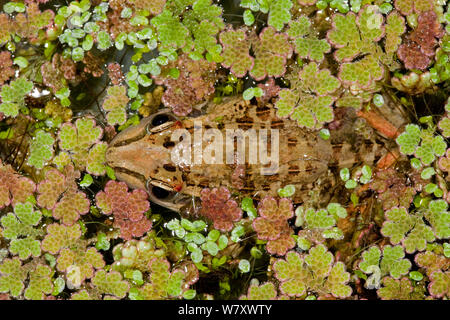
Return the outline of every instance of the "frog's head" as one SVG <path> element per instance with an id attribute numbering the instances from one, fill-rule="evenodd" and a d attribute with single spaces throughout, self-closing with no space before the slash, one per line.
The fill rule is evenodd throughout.
<path id="1" fill-rule="evenodd" d="M 184 185 L 181 169 L 171 161 L 171 149 L 175 144 L 171 140 L 172 132 L 176 129 L 180 128 L 181 122 L 166 109 L 144 119 L 137 125 L 130 127 L 119 133 L 111 142 L 106 153 L 106 159 L 107 165 L 114 169 L 115 174 L 118 180 L 126 182 L 130 188 L 146 189 L 149 193 L 151 200 L 161 205 L 173 210 L 178 211 L 183 204 L 175 204 L 172 198 L 183 189 Z"/>

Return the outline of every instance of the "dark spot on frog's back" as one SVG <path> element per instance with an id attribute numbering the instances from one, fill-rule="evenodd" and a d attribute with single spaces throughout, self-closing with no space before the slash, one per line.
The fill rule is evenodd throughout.
<path id="1" fill-rule="evenodd" d="M 252 118 L 246 115 L 247 116 L 245 116 L 241 118 L 236 119 L 236 123 L 238 124 L 238 128 L 243 129 L 248 129 L 252 128 L 254 123 Z"/>
<path id="2" fill-rule="evenodd" d="M 270 117 L 271 113 L 271 109 L 268 107 L 264 106 L 262 107 L 258 107 L 256 110 L 256 116 L 260 119 L 264 121 L 265 121 Z"/>
<path id="3" fill-rule="evenodd" d="M 275 119 L 271 121 L 271 129 L 283 129 L 284 127 L 284 121 L 282 120 L 277 120 Z"/>
<path id="4" fill-rule="evenodd" d="M 293 147 L 296 146 L 297 142 L 298 142 L 297 138 L 291 137 L 289 137 L 288 140 L 288 145 L 289 147 Z"/>
<path id="5" fill-rule="evenodd" d="M 164 163 L 163 168 L 166 170 L 170 172 L 174 172 L 176 171 L 176 167 L 172 164 L 165 164 Z"/>

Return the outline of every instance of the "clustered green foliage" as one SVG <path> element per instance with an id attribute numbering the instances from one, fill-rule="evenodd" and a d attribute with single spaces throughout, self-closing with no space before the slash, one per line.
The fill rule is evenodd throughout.
<path id="1" fill-rule="evenodd" d="M 124 0 L 80 1 L 16 0 L 2 3 L 0 15 L 0 281 L 0 299 L 144 300 L 151 299 L 232 299 L 253 300 L 296 299 L 373 299 L 450 299 L 450 224 L 449 201 L 450 153 L 447 143 L 450 136 L 450 5 L 442 0 L 235 0 L 235 13 L 225 1 L 201 0 Z M 328 166 L 329 171 L 312 184 L 276 180 L 277 176 L 266 176 L 271 190 L 251 190 L 253 169 L 237 164 L 229 181 L 215 181 L 210 187 L 201 179 L 195 187 L 203 188 L 182 209 L 180 216 L 150 205 L 148 193 L 115 180 L 128 174 L 134 183 L 149 183 L 129 169 L 108 167 L 108 143 L 121 131 L 166 106 L 177 118 L 173 128 L 182 127 L 185 119 L 209 102 L 219 103 L 239 94 L 244 102 L 239 127 L 276 113 L 271 127 L 279 127 L 282 134 L 294 125 L 331 143 L 332 155 L 310 157 L 307 150 L 297 157 Z M 344 165 L 335 162 L 334 156 L 346 149 L 341 140 L 352 142 L 351 153 L 373 143 L 391 151 L 392 162 L 377 150 Z M 395 143 L 384 138 L 387 124 L 363 115 L 369 112 L 395 122 Z M 244 112 L 247 104 L 257 104 L 255 120 Z M 186 195 L 169 193 L 167 200 L 184 201 Z M 297 172 L 294 164 L 280 168 L 283 173 Z M 131 130 L 131 137 L 123 143 L 143 138 Z M 217 117 L 213 126 L 222 129 L 222 117 Z M 367 123 L 381 131 L 381 137 L 367 127 Z M 402 121 L 393 106 L 407 116 Z M 171 149 L 172 143 L 164 140 L 164 148 Z M 379 162 L 361 163 L 371 157 Z"/>
<path id="2" fill-rule="evenodd" d="M 374 246 L 362 253 L 362 260 L 359 264 L 360 270 L 367 274 L 370 274 L 366 281 L 365 286 L 369 289 L 380 288 L 380 279 L 386 275 L 390 275 L 393 279 L 398 279 L 402 276 L 407 274 L 410 269 L 412 264 L 409 260 L 404 258 L 405 256 L 404 249 L 400 246 L 393 246 L 388 245 L 384 247 L 382 252 L 377 246 Z"/>
<path id="3" fill-rule="evenodd" d="M 345 271 L 345 265 L 341 262 L 334 262 L 334 258 L 332 253 L 328 252 L 326 246 L 319 245 L 310 249 L 308 254 L 303 256 L 293 251 L 288 252 L 285 259 L 276 260 L 273 265 L 275 276 L 280 282 L 280 289 L 282 293 L 291 296 L 301 297 L 305 295 L 307 291 L 343 298 L 350 296 L 352 292 L 351 286 L 346 285 L 350 278 L 350 274 Z"/>
<path id="4" fill-rule="evenodd" d="M 1 224 L 3 228 L 3 235 L 6 239 L 10 239 L 10 252 L 13 254 L 18 254 L 20 259 L 24 260 L 28 258 L 32 255 L 35 257 L 39 257 L 41 253 L 40 241 L 35 239 L 43 232 L 37 228 L 35 228 L 39 223 L 42 217 L 41 212 L 33 210 L 33 204 L 29 202 L 25 203 L 26 204 L 17 203 L 14 208 L 14 213 L 9 213 L 1 218 Z"/>
<path id="5" fill-rule="evenodd" d="M 121 85 L 115 85 L 107 89 L 107 97 L 104 101 L 102 107 L 107 113 L 107 118 L 108 124 L 113 125 L 118 124 L 122 125 L 127 121 L 126 109 L 129 99 L 126 94 L 126 87 Z"/>
<path id="6" fill-rule="evenodd" d="M 344 236 L 342 231 L 336 226 L 337 220 L 347 218 L 347 210 L 337 203 L 330 203 L 326 209 L 315 210 L 312 208 L 304 208 L 300 206 L 295 211 L 296 216 L 295 225 L 298 227 L 302 227 L 298 234 L 297 242 L 302 249 L 308 249 L 313 241 L 320 243 L 325 241 L 325 239 L 332 239 L 341 240 Z"/>
<path id="7" fill-rule="evenodd" d="M 0 93 L 2 103 L 0 105 L 0 112 L 4 113 L 7 116 L 16 117 L 19 113 L 19 109 L 24 106 L 24 99 L 27 94 L 30 93 L 33 88 L 33 83 L 25 78 L 21 77 L 10 82 L 12 83 L 6 85 L 2 85 Z"/>
<path id="8" fill-rule="evenodd" d="M 336 98 L 332 95 L 340 86 L 340 81 L 332 75 L 328 69 L 320 69 L 316 62 L 312 62 L 307 65 L 299 72 L 298 76 L 292 79 L 291 89 L 284 89 L 280 91 L 278 100 L 275 105 L 278 117 L 289 117 L 293 120 L 296 120 L 300 126 L 312 129 L 318 129 L 322 127 L 324 123 L 331 122 L 334 118 L 332 105 Z"/>
<path id="9" fill-rule="evenodd" d="M 447 210 L 448 206 L 446 201 L 441 199 L 430 201 L 427 208 L 411 214 L 404 208 L 394 208 L 386 212 L 386 220 L 381 230 L 382 234 L 390 238 L 392 244 L 402 243 L 408 253 L 412 253 L 418 250 L 420 251 L 425 249 L 428 242 L 432 242 L 436 239 L 446 239 L 450 237 L 450 229 L 449 222 L 450 216 Z M 429 223 L 425 224 L 424 218 Z"/>
<path id="10" fill-rule="evenodd" d="M 102 129 L 95 125 L 95 120 L 88 118 L 81 119 L 77 119 L 74 126 L 70 123 L 66 123 L 62 125 L 58 135 L 60 148 L 62 151 L 56 157 L 61 161 L 53 160 L 58 166 L 63 167 L 68 164 L 66 159 L 71 159 L 75 165 L 77 169 L 83 170 L 84 169 L 88 172 L 95 175 L 103 175 L 106 169 L 104 164 L 107 145 L 105 142 L 100 142 L 102 135 Z"/>
<path id="11" fill-rule="evenodd" d="M 186 219 L 180 219 L 182 220 L 174 219 L 167 223 L 167 228 L 175 233 L 176 236 L 184 240 L 187 250 L 189 251 L 192 262 L 199 264 L 204 260 L 204 255 L 208 254 L 213 257 L 216 257 L 220 251 L 225 249 L 229 242 L 228 237 L 219 231 L 214 229 L 208 232 L 206 236 L 201 233 L 207 226 L 203 220 L 197 220 L 192 222 Z M 222 258 L 221 264 L 225 263 Z M 217 258 L 214 258 L 213 265 Z"/>
<path id="12" fill-rule="evenodd" d="M 408 124 L 405 129 L 405 130 L 396 140 L 400 147 L 400 151 L 404 154 L 409 155 L 413 155 L 421 160 L 424 165 L 430 165 L 435 160 L 436 156 L 442 156 L 445 154 L 447 145 L 444 139 L 441 135 L 434 135 L 434 132 L 431 128 L 423 129 L 414 124 Z"/>

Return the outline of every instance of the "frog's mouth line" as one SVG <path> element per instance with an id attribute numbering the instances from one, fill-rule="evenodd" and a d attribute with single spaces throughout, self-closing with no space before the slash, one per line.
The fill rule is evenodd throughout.
<path id="1" fill-rule="evenodd" d="M 172 210 L 178 212 L 192 200 L 191 197 L 178 192 L 168 185 L 163 182 L 154 180 L 147 179 L 142 175 L 135 172 L 130 171 L 123 168 L 113 167 L 113 170 L 118 173 L 126 174 L 135 178 L 142 182 L 142 184 L 145 188 L 149 196 L 150 201 L 167 208 Z M 158 192 L 155 188 L 159 188 Z M 165 191 L 160 193 L 160 190 Z"/>

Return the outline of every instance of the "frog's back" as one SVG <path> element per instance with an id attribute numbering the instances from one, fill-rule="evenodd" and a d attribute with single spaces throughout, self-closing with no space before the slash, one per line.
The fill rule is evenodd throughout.
<path id="1" fill-rule="evenodd" d="M 183 169 L 187 193 L 198 195 L 202 188 L 225 186 L 244 195 L 256 195 L 275 194 L 277 189 L 287 184 L 306 185 L 315 181 L 327 171 L 332 152 L 332 148 L 330 143 L 318 137 L 317 133 L 309 132 L 299 127 L 296 122 L 286 119 L 281 119 L 276 116 L 276 109 L 271 105 L 257 106 L 240 99 L 233 99 L 221 104 L 211 104 L 205 115 L 196 118 L 183 121 L 183 127 L 189 131 L 193 137 L 194 131 L 194 124 L 199 124 L 204 131 L 208 129 L 218 129 L 223 140 L 223 164 L 210 164 L 192 165 Z M 245 163 L 238 163 L 236 153 L 239 146 L 235 136 L 241 135 L 245 137 Z M 263 154 L 269 156 L 264 165 L 264 158 L 260 157 L 260 148 L 267 148 Z M 233 136 L 233 144 L 226 144 L 226 134 Z M 225 161 L 230 152 L 234 157 L 234 161 Z M 203 142 L 203 150 L 209 146 L 208 142 Z"/>

